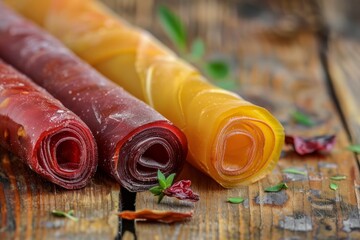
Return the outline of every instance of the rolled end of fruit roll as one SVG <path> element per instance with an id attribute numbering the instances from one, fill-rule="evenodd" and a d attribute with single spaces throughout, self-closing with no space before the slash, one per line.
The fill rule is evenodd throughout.
<path id="1" fill-rule="evenodd" d="M 191 164 L 209 175 L 224 187 L 232 187 L 257 181 L 272 170 L 279 158 L 284 140 L 284 131 L 282 126 L 267 110 L 249 103 L 236 94 L 224 90 L 210 84 L 196 69 L 185 62 L 170 50 L 145 31 L 131 25 L 113 13 L 98 1 L 94 0 L 42 0 L 46 3 L 40 7 L 25 4 L 22 0 L 11 0 L 11 5 L 28 17 L 35 20 L 62 41 L 79 56 L 92 65 L 100 72 L 125 89 L 154 108 L 180 128 L 186 135 L 189 149 L 188 160 Z"/>
<path id="2" fill-rule="evenodd" d="M 238 185 L 250 184 L 260 179 L 273 170 L 280 156 L 281 150 L 283 143 L 283 130 L 274 118 L 264 109 L 251 105 L 243 106 L 226 111 L 217 117 L 216 122 L 217 129 L 210 133 L 210 141 L 208 146 L 208 155 L 211 161 L 205 161 L 199 162 L 199 168 L 204 169 L 224 187 L 234 187 Z"/>
<path id="3" fill-rule="evenodd" d="M 31 158 L 30 165 L 32 169 L 43 174 L 47 179 L 67 189 L 75 189 L 84 187 L 95 173 L 97 164 L 96 156 L 97 156 L 95 144 L 93 137 L 88 129 L 76 119 L 68 119 L 63 121 L 57 126 L 49 130 L 42 134 L 35 144 Z"/>
<path id="4" fill-rule="evenodd" d="M 69 189 L 77 189 L 85 186 L 96 171 L 97 163 L 97 150 L 94 138 L 87 126 L 73 113 L 67 109 L 58 101 L 45 91 L 34 84 L 26 77 L 18 72 L 14 69 L 0 60 L 0 145 L 20 157 L 22 161 L 26 164 L 34 171 L 48 180 L 62 187 Z"/>
<path id="5" fill-rule="evenodd" d="M 158 169 L 166 175 L 180 171 L 183 165 L 187 150 L 187 145 L 185 136 L 179 129 L 165 121 L 160 121 L 148 124 L 141 127 L 132 132 L 125 138 L 126 140 L 118 143 L 118 156 L 114 154 L 114 164 L 118 164 L 113 169 L 117 170 L 114 174 L 124 187 L 131 191 L 145 190 L 158 183 L 157 172 Z"/>

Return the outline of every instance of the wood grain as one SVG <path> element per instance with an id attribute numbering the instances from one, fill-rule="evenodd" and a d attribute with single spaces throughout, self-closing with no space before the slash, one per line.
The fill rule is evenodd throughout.
<path id="1" fill-rule="evenodd" d="M 330 74 L 337 97 L 341 105 L 354 144 L 360 144 L 360 107 L 359 109 L 360 97 L 359 93 L 360 85 L 360 70 L 359 66 L 360 62 L 360 45 L 359 38 L 353 37 L 343 37 L 333 32 L 329 40 L 328 57 L 328 65 Z"/>
<path id="2" fill-rule="evenodd" d="M 118 219 L 115 213 L 118 211 L 119 195 L 119 186 L 111 180 L 98 174 L 86 188 L 74 191 L 65 190 L 50 183 L 43 180 L 34 173 L 16 157 L 0 149 L 0 193 L 1 215 L 0 235 L 2 239 L 67 239 L 71 238 L 76 239 L 113 239 L 117 232 Z M 62 218 L 58 218 L 51 215 L 51 210 L 69 211 L 67 210 L 74 209 L 76 216 L 80 218 L 80 222 L 74 222 L 70 220 Z"/>
<path id="3" fill-rule="evenodd" d="M 233 66 L 233 90 L 253 102 L 267 108 L 277 116 L 285 126 L 287 133 L 308 136 L 334 133 L 337 137 L 336 149 L 329 154 L 300 157 L 287 148 L 272 174 L 254 184 L 233 189 L 224 189 L 207 176 L 187 165 L 178 178 L 192 179 L 192 188 L 200 194 L 201 201 L 193 203 L 166 198 L 160 205 L 149 192 L 137 193 L 135 209 L 149 208 L 161 210 L 194 211 L 194 217 L 185 223 L 167 224 L 121 221 L 115 216 L 120 206 L 134 208 L 131 193 L 124 191 L 120 192 L 119 186 L 100 172 L 86 188 L 75 191 L 66 191 L 41 179 L 24 165 L 14 156 L 0 149 L 0 239 L 111 239 L 118 238 L 121 231 L 124 239 L 161 239 L 360 239 L 360 216 L 359 169 L 354 155 L 344 149 L 350 142 L 331 95 L 328 90 L 326 71 L 320 60 L 319 54 L 322 47 L 318 34 L 324 26 L 321 10 L 322 5 L 312 1 L 240 1 L 200 0 L 196 1 L 154 0 L 141 1 L 127 0 L 103 0 L 106 4 L 130 22 L 146 28 L 168 45 L 172 46 L 157 22 L 155 14 L 156 7 L 162 4 L 168 5 L 183 19 L 189 34 L 189 42 L 199 36 L 207 43 L 206 59 L 221 57 Z M 359 112 L 356 107 L 359 98 L 356 92 L 358 70 L 356 66 L 360 49 L 359 41 L 340 38 L 331 38 L 329 49 L 329 70 L 340 104 L 353 139 L 360 144 Z M 310 114 L 316 122 L 316 126 L 310 128 L 297 125 L 289 115 L 295 109 L 300 109 Z M 77 222 L 52 216 L 49 211 L 74 209 L 81 221 Z M 263 189 L 282 181 L 288 182 L 289 189 L 276 193 L 265 193 Z M 338 183 L 340 188 L 336 191 L 329 189 L 330 177 L 336 174 L 346 175 L 347 179 Z M 307 176 L 285 174 L 281 171 L 289 166 L 307 172 Z M 243 204 L 231 204 L 226 202 L 227 197 L 245 197 Z"/>

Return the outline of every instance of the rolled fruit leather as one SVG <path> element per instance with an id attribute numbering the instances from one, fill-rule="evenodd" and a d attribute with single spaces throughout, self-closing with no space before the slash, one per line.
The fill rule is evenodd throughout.
<path id="1" fill-rule="evenodd" d="M 147 189 L 157 183 L 157 170 L 159 169 L 166 175 L 180 170 L 185 161 L 187 150 L 187 143 L 185 135 L 174 125 L 153 109 L 101 75 L 90 66 L 81 60 L 54 38 L 30 22 L 19 16 L 14 12 L 2 5 L 0 9 L 0 56 L 33 79 L 38 84 L 42 86 L 82 119 L 91 129 L 95 137 L 99 151 L 99 166 L 130 191 L 139 191 Z"/>
<path id="2" fill-rule="evenodd" d="M 32 83 L 30 79 L 18 72 L 0 59 L 0 146 L 20 157 L 20 159 L 39 175 L 56 184 L 67 189 L 75 189 L 83 187 L 87 184 L 95 172 L 97 167 L 97 150 L 95 140 L 90 130 L 80 118 L 70 111 L 43 89 Z"/>
<path id="3" fill-rule="evenodd" d="M 189 149 L 188 160 L 191 164 L 209 175 L 224 187 L 232 187 L 245 184 L 249 184 L 262 178 L 274 168 L 280 156 L 282 146 L 284 142 L 284 130 L 280 123 L 265 109 L 254 105 L 235 94 L 212 85 L 193 67 L 184 61 L 145 31 L 131 25 L 112 12 L 99 2 L 95 0 L 39 0 L 36 5 L 24 0 L 9 0 L 10 5 L 27 17 L 35 21 L 57 37 L 78 55 L 110 79 L 153 107 L 179 127 L 187 135 Z"/>

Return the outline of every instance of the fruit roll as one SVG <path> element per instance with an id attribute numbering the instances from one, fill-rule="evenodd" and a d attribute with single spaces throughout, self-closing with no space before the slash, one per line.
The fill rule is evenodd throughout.
<path id="1" fill-rule="evenodd" d="M 17 15 L 4 7 L 0 9 L 0 55 L 43 87 L 81 118 L 91 129 L 95 137 L 99 151 L 99 165 L 104 171 L 112 176 L 126 188 L 131 191 L 140 191 L 145 190 L 157 183 L 157 170 L 160 169 L 165 175 L 180 171 L 186 157 L 187 149 L 187 143 L 185 135 L 174 125 L 153 109 L 101 75 L 90 66 L 81 60 L 54 38 L 33 24 Z"/>
<path id="2" fill-rule="evenodd" d="M 84 187 L 95 173 L 97 166 L 97 150 L 95 140 L 90 130 L 81 119 L 55 99 L 48 93 L 33 83 L 29 79 L 1 60 L 0 61 L 0 146 L 16 155 L 36 173 L 50 181 L 66 189 L 75 189 Z"/>
<path id="3" fill-rule="evenodd" d="M 265 109 L 254 105 L 234 93 L 219 88 L 211 84 L 193 67 L 181 59 L 147 32 L 131 25 L 112 12 L 99 2 L 95 0 L 39 0 L 36 5 L 24 0 L 10 0 L 10 4 L 21 13 L 38 23 L 62 41 L 79 56 L 86 61 L 111 80 L 120 85 L 137 97 L 147 103 L 173 122 L 187 135 L 189 151 L 188 160 L 191 164 L 209 175 L 224 187 L 231 187 L 253 183 L 263 177 L 273 169 L 279 159 L 284 139 L 284 130 L 280 123 Z"/>

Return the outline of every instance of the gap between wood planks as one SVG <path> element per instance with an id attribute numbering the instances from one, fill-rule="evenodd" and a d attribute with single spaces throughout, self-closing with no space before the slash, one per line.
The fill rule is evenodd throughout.
<path id="1" fill-rule="evenodd" d="M 326 81 L 326 85 L 328 89 L 329 94 L 333 101 L 335 106 L 335 110 L 336 110 L 346 133 L 350 142 L 352 143 L 353 139 L 351 135 L 350 129 L 348 124 L 343 110 L 336 94 L 335 89 L 332 78 L 330 73 L 329 66 L 328 51 L 329 53 L 330 30 L 326 27 L 322 25 L 321 30 L 317 32 L 316 36 L 318 40 L 319 44 L 319 54 L 320 62 L 322 66 L 324 74 L 324 77 Z M 360 159 L 356 153 L 354 153 L 355 158 L 357 161 L 358 171 L 360 171 Z"/>

